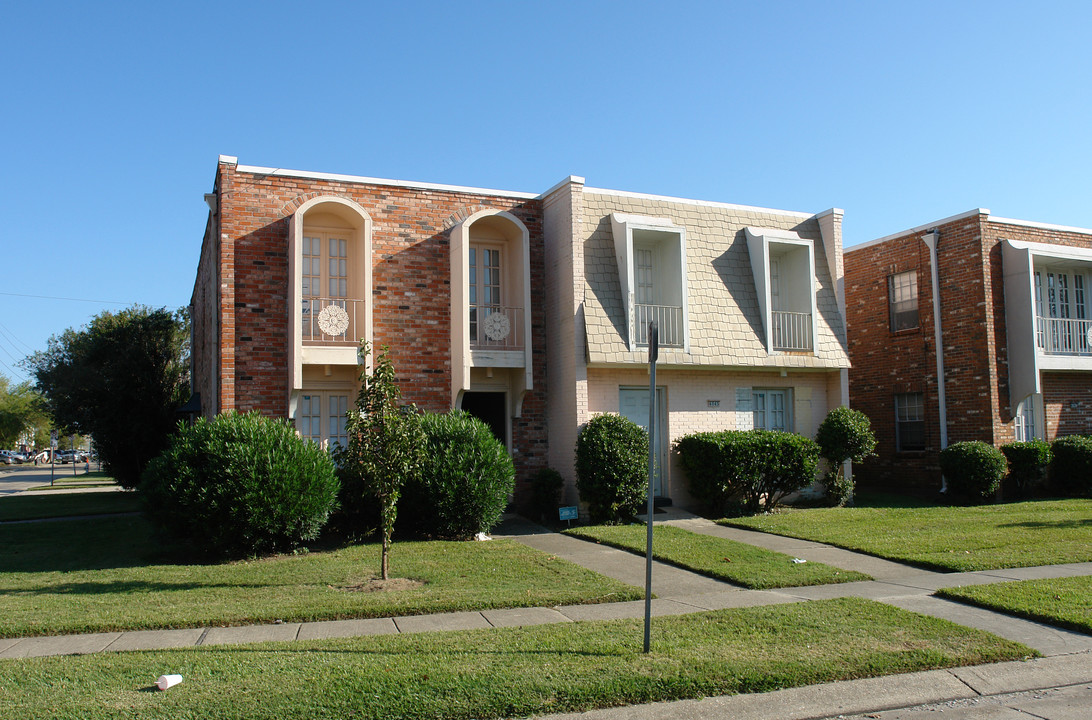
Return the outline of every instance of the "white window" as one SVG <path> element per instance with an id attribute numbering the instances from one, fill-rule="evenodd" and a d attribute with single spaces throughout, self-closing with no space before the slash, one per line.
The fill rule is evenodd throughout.
<path id="1" fill-rule="evenodd" d="M 653 253 L 651 249 L 635 248 L 636 300 L 637 304 L 654 305 L 653 270 Z"/>
<path id="2" fill-rule="evenodd" d="M 919 328 L 917 274 L 916 270 L 888 276 L 890 328 L 892 332 Z"/>
<path id="3" fill-rule="evenodd" d="M 336 445 L 347 446 L 347 415 L 349 404 L 349 396 L 341 392 L 303 392 L 299 399 L 295 421 L 297 429 L 303 438 L 319 444 L 325 443 L 332 449 Z"/>
<path id="4" fill-rule="evenodd" d="M 785 431 L 792 432 L 791 401 L 791 391 L 787 389 L 756 389 L 752 391 L 753 407 L 753 428 L 759 429 Z"/>
<path id="5" fill-rule="evenodd" d="M 904 393 L 895 395 L 896 437 L 896 451 L 920 451 L 925 449 L 925 428 L 923 407 L 924 403 L 922 393 Z"/>
<path id="6" fill-rule="evenodd" d="M 328 305 L 336 305 L 346 310 L 349 296 L 348 241 L 345 231 L 325 232 L 308 229 L 301 241 L 302 263 L 302 277 L 301 292 L 303 307 L 303 332 L 306 339 L 316 338 L 323 335 L 317 324 L 319 313 Z"/>
<path id="7" fill-rule="evenodd" d="M 500 246 L 470 245 L 468 252 L 468 285 L 470 340 L 472 344 L 485 344 L 489 335 L 482 330 L 489 315 L 505 312 L 502 291 L 502 262 Z"/>

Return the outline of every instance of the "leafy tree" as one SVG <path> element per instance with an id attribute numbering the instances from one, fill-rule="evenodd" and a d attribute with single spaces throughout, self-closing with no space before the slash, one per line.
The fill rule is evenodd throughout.
<path id="1" fill-rule="evenodd" d="M 41 409 L 39 396 L 27 382 L 12 385 L 7 377 L 0 375 L 0 448 L 12 448 L 23 434 L 30 432 L 37 438 L 39 427 L 43 425 L 46 429 L 45 436 L 48 440 L 48 423 L 44 413 Z"/>
<path id="2" fill-rule="evenodd" d="M 339 451 L 337 459 L 344 473 L 378 499 L 380 506 L 380 527 L 382 540 L 381 579 L 389 580 L 389 552 L 397 511 L 397 505 L 404 483 L 415 478 L 421 471 L 425 441 L 419 415 L 415 406 L 401 404 L 401 394 L 387 347 L 383 346 L 375 359 L 371 375 L 364 368 L 360 375 L 361 387 L 356 400 L 356 412 L 350 412 L 347 420 L 348 446 Z M 360 353 L 365 362 L 370 353 L 369 343 L 362 340 Z"/>
<path id="3" fill-rule="evenodd" d="M 185 349 L 188 338 L 187 321 L 184 314 L 136 306 L 119 312 L 104 312 L 93 318 L 85 329 L 69 330 L 49 340 L 48 349 L 34 354 L 24 362 L 36 377 L 36 385 L 56 426 L 64 432 L 91 435 L 106 470 L 124 487 L 135 488 L 147 463 L 164 449 L 178 421 L 176 411 L 188 396 L 188 371 Z"/>
<path id="4" fill-rule="evenodd" d="M 845 475 L 845 461 L 861 462 L 874 454 L 876 440 L 870 426 L 869 418 L 862 412 L 840 406 L 831 410 L 819 426 L 816 437 L 821 456 L 828 461 L 829 467 L 827 475 L 824 481 L 829 495 L 836 504 L 840 506 L 852 501 L 854 486 L 853 478 Z"/>

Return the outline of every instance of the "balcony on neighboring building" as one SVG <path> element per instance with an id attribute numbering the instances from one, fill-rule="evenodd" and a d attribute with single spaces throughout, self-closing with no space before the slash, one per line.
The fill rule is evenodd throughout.
<path id="1" fill-rule="evenodd" d="M 1037 316 L 1036 331 L 1037 345 L 1040 351 L 1050 355 L 1077 356 L 1092 357 L 1092 320 Z"/>

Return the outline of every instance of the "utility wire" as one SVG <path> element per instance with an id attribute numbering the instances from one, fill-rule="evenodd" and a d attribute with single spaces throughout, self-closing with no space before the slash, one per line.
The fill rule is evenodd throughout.
<path id="1" fill-rule="evenodd" d="M 67 301 L 86 302 L 100 304 L 129 305 L 133 303 L 115 301 L 99 300 L 93 299 L 52 296 L 25 294 L 18 293 L 0 292 L 0 295 L 16 297 L 21 297 L 39 299 L 62 300 Z"/>

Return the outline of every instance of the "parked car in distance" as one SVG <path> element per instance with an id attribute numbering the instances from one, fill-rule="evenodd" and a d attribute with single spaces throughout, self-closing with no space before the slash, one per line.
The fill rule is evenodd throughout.
<path id="1" fill-rule="evenodd" d="M 16 464 L 22 464 L 24 460 L 22 455 L 12 451 L 4 450 L 0 450 L 0 462 L 7 465 Z"/>

